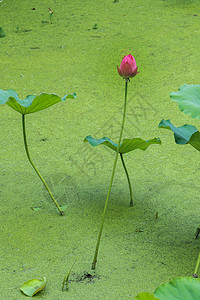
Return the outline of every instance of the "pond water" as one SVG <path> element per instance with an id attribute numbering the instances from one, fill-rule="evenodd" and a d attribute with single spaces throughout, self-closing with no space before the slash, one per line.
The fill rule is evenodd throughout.
<path id="1" fill-rule="evenodd" d="M 40 112 L 27 116 L 27 135 L 32 159 L 46 180 L 60 205 L 67 205 L 64 216 L 60 217 L 48 195 L 27 160 L 23 144 L 21 115 L 5 105 L 0 108 L 1 135 L 0 140 L 0 223 L 1 227 L 0 244 L 0 255 L 1 299 L 25 299 L 19 288 L 26 280 L 47 277 L 47 287 L 35 297 L 39 299 L 132 299 L 140 292 L 146 291 L 153 292 L 157 286 L 174 278 L 193 274 L 199 250 L 199 240 L 194 239 L 195 230 L 200 223 L 199 201 L 200 177 L 199 153 L 190 146 L 179 146 L 174 143 L 172 132 L 157 128 L 161 118 L 170 119 L 174 125 L 179 126 L 188 123 L 200 128 L 199 122 L 181 113 L 176 103 L 169 100 L 169 92 L 176 91 L 183 83 L 198 84 L 200 76 L 199 59 L 200 40 L 199 35 L 200 17 L 199 0 L 171 0 L 67 1 L 17 1 L 1 0 L 0 5 L 0 26 L 4 29 L 5 37 L 0 38 L 1 89 L 6 90 L 12 88 L 24 99 L 28 94 L 36 95 L 42 92 L 55 93 L 62 97 L 67 93 L 77 92 L 77 99 L 58 104 Z M 130 53 L 135 57 L 140 73 L 129 82 L 127 115 L 123 138 L 139 137 L 146 139 L 160 137 L 162 145 L 153 145 L 144 152 L 137 150 L 124 156 L 129 171 L 134 193 L 134 206 L 129 208 L 129 192 L 122 164 L 118 162 L 105 222 L 96 270 L 92 272 L 91 267 L 98 233 L 114 160 L 114 152 L 103 147 L 93 148 L 82 140 L 90 134 L 96 138 L 107 136 L 117 143 L 123 114 L 124 80 L 118 75 L 116 66 L 120 64 L 122 57 Z M 74 261 L 76 261 L 71 272 L 68 291 L 62 291 L 63 279 Z M 48 8 L 54 10 L 51 19 Z"/>

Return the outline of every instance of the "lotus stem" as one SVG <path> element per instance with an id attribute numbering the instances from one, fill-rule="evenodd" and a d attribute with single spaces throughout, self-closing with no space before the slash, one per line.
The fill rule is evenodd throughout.
<path id="1" fill-rule="evenodd" d="M 198 271 L 200 263 L 200 251 L 199 254 L 196 265 L 194 272 L 193 277 L 197 278 L 198 276 Z"/>
<path id="2" fill-rule="evenodd" d="M 122 123 L 120 135 L 115 158 L 114 163 L 113 169 L 112 173 L 109 187 L 107 197 L 106 199 L 101 222 L 100 229 L 97 241 L 94 257 L 92 265 L 92 269 L 95 269 L 96 266 L 98 253 L 101 239 L 106 212 L 109 198 L 111 190 L 115 172 L 116 167 L 118 158 L 119 150 L 120 145 L 122 137 L 124 126 L 126 113 L 127 95 L 127 91 L 128 83 L 129 79 L 127 77 L 125 80 L 125 94 L 124 107 Z"/>
<path id="3" fill-rule="evenodd" d="M 25 120 L 25 114 L 22 114 L 22 121 L 23 135 L 24 143 L 27 156 L 28 159 L 30 163 L 34 169 L 37 174 L 44 185 L 50 196 L 55 204 L 61 215 L 63 215 L 63 213 L 55 198 L 54 197 L 47 184 L 36 167 L 32 161 L 32 160 L 29 153 L 27 141 L 26 135 Z"/>
<path id="4" fill-rule="evenodd" d="M 131 183 L 127 169 L 124 161 L 122 153 L 120 153 L 120 156 L 122 163 L 123 166 L 127 177 L 129 187 L 130 195 L 130 207 L 134 206 L 133 205 L 133 197 Z"/>

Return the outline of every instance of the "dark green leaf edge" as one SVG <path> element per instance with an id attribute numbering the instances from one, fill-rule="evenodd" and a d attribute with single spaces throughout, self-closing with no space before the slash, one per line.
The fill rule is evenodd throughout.
<path id="1" fill-rule="evenodd" d="M 53 93 L 51 94 L 44 93 L 40 93 L 38 96 L 30 95 L 29 95 L 23 100 L 19 98 L 17 92 L 11 89 L 10 89 L 6 91 L 0 89 L 0 104 L 6 104 L 8 105 L 15 110 L 22 114 L 27 114 L 36 112 L 42 110 L 55 104 L 62 101 L 63 102 L 68 98 L 76 99 L 76 94 L 74 93 L 70 94 L 66 94 L 63 98 L 61 98 L 57 95 Z"/>
<path id="2" fill-rule="evenodd" d="M 119 153 L 123 154 L 127 153 L 136 149 L 139 149 L 144 151 L 152 144 L 161 144 L 161 140 L 158 138 L 151 139 L 146 141 L 141 139 L 142 138 L 135 138 L 131 139 L 124 139 L 121 144 L 119 148 Z M 95 147 L 102 144 L 108 147 L 116 152 L 118 144 L 116 144 L 109 139 L 108 137 L 104 137 L 100 139 L 96 139 L 94 138 L 90 135 L 88 135 L 84 140 L 84 142 L 89 142 L 91 146 Z"/>

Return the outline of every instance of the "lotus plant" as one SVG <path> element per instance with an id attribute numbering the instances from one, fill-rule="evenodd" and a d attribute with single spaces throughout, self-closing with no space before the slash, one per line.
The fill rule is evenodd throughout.
<path id="1" fill-rule="evenodd" d="M 124 154 L 136 149 L 145 150 L 147 149 L 149 145 L 154 144 L 161 144 L 160 138 L 156 138 L 148 141 L 145 141 L 139 138 L 128 139 L 124 139 L 121 143 L 125 121 L 126 112 L 127 104 L 127 98 L 128 84 L 131 78 L 135 77 L 139 73 L 138 68 L 134 57 L 130 54 L 124 57 L 121 63 L 119 68 L 117 65 L 118 74 L 125 79 L 125 93 L 124 102 L 123 115 L 120 133 L 119 135 L 119 139 L 117 144 L 111 141 L 108 137 L 104 137 L 100 139 L 96 139 L 89 135 L 83 140 L 90 143 L 94 147 L 100 145 L 104 145 L 115 151 L 115 156 L 113 168 L 112 172 L 108 191 L 103 212 L 99 233 L 96 246 L 94 257 L 92 265 L 92 269 L 95 269 L 96 266 L 98 253 L 102 234 L 108 202 L 110 195 L 115 172 L 118 158 L 119 154 L 126 174 L 129 186 L 130 194 L 130 206 L 134 205 L 133 204 L 133 198 L 131 184 L 127 169 L 125 163 L 123 156 Z"/>
<path id="2" fill-rule="evenodd" d="M 29 95 L 23 100 L 19 98 L 17 93 L 14 90 L 10 89 L 6 91 L 0 89 L 0 104 L 6 104 L 22 115 L 22 127 L 24 144 L 27 157 L 30 163 L 44 185 L 50 196 L 60 213 L 60 215 L 63 215 L 63 212 L 45 181 L 39 171 L 36 167 L 32 160 L 29 152 L 26 131 L 25 120 L 25 116 L 28 114 L 40 111 L 57 103 L 64 101 L 69 98 L 76 99 L 76 93 L 66 95 L 62 98 L 55 94 L 41 93 L 39 96 Z"/>
<path id="3" fill-rule="evenodd" d="M 196 119 L 200 119 L 200 84 L 192 85 L 185 84 L 178 88 L 177 92 L 170 93 L 170 99 L 178 103 L 180 111 Z M 197 150 L 200 151 L 200 133 L 195 126 L 187 124 L 177 127 L 173 125 L 169 119 L 167 120 L 162 119 L 159 124 L 159 128 L 169 129 L 174 133 L 174 137 L 176 144 L 183 145 L 189 144 L 190 145 Z M 197 273 L 199 268 L 200 262 L 200 252 L 196 264 L 195 270 L 193 276 L 198 277 Z M 195 238 L 198 238 L 200 231 L 200 226 L 196 229 Z"/>

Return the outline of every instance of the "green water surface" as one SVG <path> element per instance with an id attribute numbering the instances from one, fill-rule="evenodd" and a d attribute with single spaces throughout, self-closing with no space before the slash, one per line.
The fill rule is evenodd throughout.
<path id="1" fill-rule="evenodd" d="M 200 123 L 181 113 L 175 103 L 169 100 L 169 92 L 176 91 L 181 84 L 199 84 L 200 72 L 199 52 L 200 46 L 200 15 L 199 0 L 128 0 L 110 1 L 63 0 L 37 1 L 1 0 L 0 5 L 0 26 L 4 29 L 6 36 L 0 39 L 0 88 L 5 90 L 11 88 L 17 91 L 20 97 L 41 92 L 55 93 L 62 96 L 67 93 L 77 92 L 77 99 L 57 104 L 43 111 L 27 116 L 27 135 L 32 159 L 46 180 L 60 205 L 67 205 L 64 217 L 58 214 L 52 201 L 28 162 L 23 145 L 21 115 L 5 105 L 0 107 L 0 250 L 0 299 L 19 300 L 26 298 L 19 289 L 24 282 L 32 278 L 47 278 L 47 287 L 35 298 L 49 300 L 72 299 L 134 299 L 138 292 L 146 291 L 153 292 L 158 285 L 178 276 L 189 276 L 193 273 L 199 250 L 199 240 L 194 239 L 195 230 L 200 223 L 199 196 L 200 161 L 198 152 L 193 147 L 175 145 L 171 132 L 157 128 L 161 118 L 170 118 L 175 127 L 188 123 L 200 128 Z M 124 93 L 124 82 L 117 72 L 116 66 L 120 64 L 122 57 L 130 53 L 135 56 L 140 73 L 129 83 L 127 115 L 125 125 L 124 138 L 140 137 L 144 139 L 160 137 L 163 146 L 153 145 L 145 152 L 137 150 L 124 156 L 133 186 L 135 202 L 133 208 L 129 207 L 129 192 L 125 175 L 120 160 L 118 163 L 104 227 L 97 265 L 95 272 L 91 268 L 99 227 L 114 160 L 114 152 L 103 147 L 93 148 L 82 140 L 90 134 L 96 138 L 107 136 L 117 143 L 121 124 Z M 68 292 L 62 292 L 62 281 L 73 261 L 76 261 L 71 273 Z M 54 11 L 51 25 L 48 7 Z"/>

